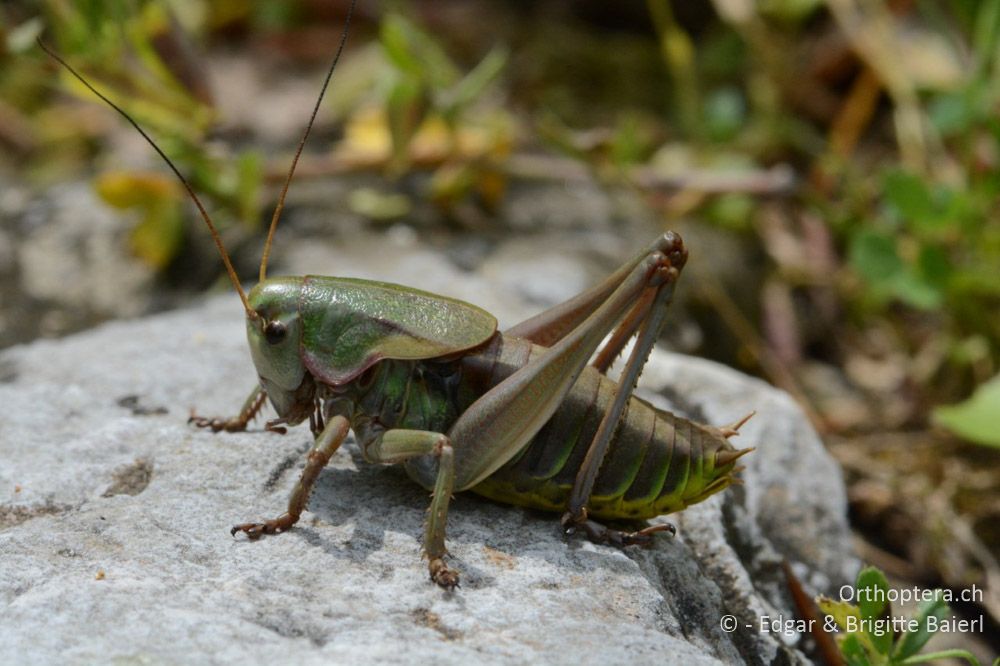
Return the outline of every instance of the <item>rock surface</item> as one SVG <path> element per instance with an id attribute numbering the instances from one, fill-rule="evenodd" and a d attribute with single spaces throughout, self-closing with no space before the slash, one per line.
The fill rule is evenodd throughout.
<path id="1" fill-rule="evenodd" d="M 686 663 L 804 663 L 803 636 L 759 631 L 760 617 L 795 617 L 780 565 L 786 557 L 811 592 L 832 592 L 855 572 L 845 516 L 846 501 L 839 471 L 791 399 L 763 383 L 703 360 L 656 351 L 642 376 L 647 398 L 695 418 L 720 425 L 756 409 L 739 438 L 740 445 L 757 447 L 738 486 L 671 518 L 679 532 L 648 549 L 617 550 L 562 536 L 555 516 L 501 506 L 467 495 L 458 496 L 448 519 L 448 543 L 464 586 L 450 595 L 430 583 L 420 553 L 421 525 L 429 497 L 397 468 L 366 466 L 352 442 L 341 449 L 321 476 L 304 520 L 287 534 L 251 543 L 228 535 L 231 524 L 282 512 L 311 437 L 303 426 L 283 437 L 263 432 L 212 435 L 184 423 L 191 405 L 206 415 L 234 413 L 256 379 L 245 346 L 240 302 L 228 295 L 187 310 L 109 325 L 65 339 L 12 348 L 0 354 L 0 591 L 0 663 L 360 663 Z M 506 326 L 538 309 L 501 277 L 460 272 L 412 239 L 336 253 L 305 244 L 289 254 L 298 270 L 394 280 L 456 296 L 492 309 Z M 572 294 L 587 277 L 572 265 L 562 281 L 554 261 L 545 280 Z M 728 634 L 719 625 L 724 615 L 734 615 L 740 628 Z"/>

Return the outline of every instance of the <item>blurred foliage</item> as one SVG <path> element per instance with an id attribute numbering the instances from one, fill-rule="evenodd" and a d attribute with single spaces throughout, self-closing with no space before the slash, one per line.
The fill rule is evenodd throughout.
<path id="1" fill-rule="evenodd" d="M 970 441 L 992 446 L 1000 447 L 1000 431 L 997 427 L 997 415 L 1000 411 L 1000 377 L 995 377 L 978 387 L 974 394 L 967 400 L 957 405 L 937 407 L 934 411 L 934 418 L 938 423 Z"/>
<path id="2" fill-rule="evenodd" d="M 930 403 L 952 400 L 997 373 L 1000 348 L 1000 157 L 1000 1 L 886 4 L 842 0 L 766 3 L 757 9 L 740 0 L 715 0 L 717 12 L 750 47 L 744 102 L 748 123 L 736 140 L 747 140 L 757 124 L 770 139 L 750 149 L 760 159 L 768 159 L 783 133 L 785 157 L 808 165 L 809 183 L 802 191 L 804 210 L 824 221 L 833 234 L 834 251 L 846 258 L 835 275 L 805 275 L 794 289 L 805 294 L 818 282 L 835 287 L 848 320 L 830 323 L 861 344 L 876 330 L 895 339 L 893 347 L 927 363 L 909 368 L 907 380 L 921 387 Z M 844 42 L 839 53 L 816 55 L 822 44 L 803 42 L 825 10 L 833 19 L 840 34 L 817 37 L 836 52 L 836 39 Z M 712 105 L 712 95 L 697 89 L 689 94 L 705 100 L 693 115 L 708 118 L 741 104 Z M 860 346 L 845 353 L 878 356 L 887 350 Z M 790 274 L 802 268 L 778 257 L 778 272 Z M 914 404 L 914 424 L 926 417 L 922 400 Z M 1000 431 L 1000 409 L 987 416 L 994 430 Z M 801 54 L 801 64 L 789 63 L 788 52 Z M 827 109 L 816 108 L 824 93 L 830 96 Z M 804 111 L 814 118 L 808 127 L 800 123 Z M 764 209 L 759 205 L 747 213 L 751 220 Z M 709 121 L 704 126 L 725 125 L 724 120 Z M 813 93 L 812 99 L 801 100 L 803 91 Z M 939 418 L 949 428 L 955 421 Z M 885 139 L 896 141 L 896 152 Z"/>
<path id="3" fill-rule="evenodd" d="M 133 228 L 131 239 L 134 252 L 155 267 L 164 268 L 179 250 L 183 239 L 182 192 L 172 174 L 108 172 L 98 177 L 96 187 L 98 193 L 108 204 L 121 209 L 138 209 L 142 213 L 141 221 Z"/>
<path id="4" fill-rule="evenodd" d="M 895 85 L 913 89 L 916 99 L 896 103 L 897 142 L 909 136 L 898 126 L 901 105 L 913 104 L 919 127 L 912 146 L 900 146 L 900 164 L 888 157 L 874 170 L 847 163 L 839 165 L 834 174 L 843 178 L 842 191 L 864 193 L 847 198 L 840 207 L 824 206 L 824 213 L 830 217 L 847 246 L 848 264 L 862 280 L 848 292 L 845 300 L 856 316 L 880 316 L 893 323 L 904 344 L 914 350 L 932 343 L 942 348 L 939 367 L 925 374 L 924 385 L 929 378 L 941 379 L 947 392 L 954 390 L 954 373 L 967 368 L 973 381 L 983 381 L 997 371 L 1000 346 L 1000 224 L 1000 116 L 1000 2 L 951 2 L 937 8 L 925 7 L 913 17 L 943 31 L 930 43 L 927 31 L 917 34 L 927 43 L 937 44 L 938 67 L 924 58 L 924 77 Z M 927 339 L 926 332 L 912 327 L 912 310 L 923 311 L 938 324 L 937 336 Z M 979 410 L 980 432 L 986 419 L 994 431 L 1000 430 L 1000 409 L 989 415 Z M 937 421 L 962 436 L 971 431 L 945 417 Z M 878 189 L 863 186 L 858 180 L 873 177 Z M 897 41 L 904 39 L 905 25 L 896 25 Z M 926 74 L 933 70 L 947 73 L 934 78 Z M 946 393 L 934 397 L 947 400 Z"/>
<path id="5" fill-rule="evenodd" d="M 345 135 L 334 156 L 343 164 L 383 167 L 388 176 L 401 175 L 418 166 L 435 170 L 426 196 L 446 209 L 475 192 L 490 207 L 495 207 L 503 195 L 504 181 L 498 165 L 511 149 L 513 120 L 496 100 L 486 106 L 482 102 L 508 62 L 505 51 L 495 47 L 465 74 L 432 36 L 400 13 L 390 11 L 381 18 L 377 48 L 366 61 L 372 81 L 369 93 L 358 100 L 347 121 Z M 367 188 L 350 199 L 355 211 L 382 220 L 405 216 L 412 208 L 402 194 L 383 195 Z"/>
<path id="6" fill-rule="evenodd" d="M 89 114 L 76 114 L 57 100 L 49 102 L 46 96 L 52 83 L 51 66 L 34 44 L 35 37 L 44 37 L 74 68 L 145 128 L 190 180 L 195 190 L 218 212 L 222 227 L 238 221 L 254 229 L 260 216 L 261 159 L 255 150 L 244 150 L 233 156 L 218 157 L 205 150 L 206 140 L 215 120 L 211 90 L 203 71 L 194 59 L 190 30 L 179 22 L 168 3 L 122 0 L 71 3 L 58 0 L 46 0 L 23 8 L 30 17 L 6 32 L 5 66 L 0 77 L 0 88 L 9 104 L 34 116 L 30 143 L 42 156 L 32 164 L 41 180 L 53 180 L 78 167 L 81 157 L 93 151 L 92 142 L 106 129 Z M 160 270 L 174 261 L 187 233 L 203 224 L 186 215 L 188 196 L 171 178 L 151 173 L 130 174 L 109 172 L 95 178 L 95 190 L 110 206 L 141 211 L 130 241 L 134 252 Z M 95 101 L 94 95 L 66 71 L 57 73 L 61 89 L 87 102 Z M 11 15 L 0 13 L 1 21 Z"/>
<path id="7" fill-rule="evenodd" d="M 634 30 L 628 35 L 555 20 L 502 32 L 490 41 L 519 43 L 516 68 L 504 47 L 466 47 L 459 58 L 449 54 L 457 40 L 424 28 L 401 3 L 378 17 L 375 42 L 353 47 L 338 75 L 340 93 L 332 100 L 344 132 L 324 167 L 331 173 L 375 168 L 394 178 L 425 170 L 431 176 L 417 193 L 450 213 L 472 204 L 495 213 L 511 178 L 576 178 L 575 162 L 599 180 L 636 186 L 667 219 L 696 215 L 757 244 L 772 260 L 761 311 L 729 317 L 729 326 L 771 380 L 807 400 L 795 360 L 810 356 L 849 369 L 897 352 L 910 359 L 900 385 L 918 386 L 921 393 L 897 424 L 927 425 L 929 405 L 956 402 L 998 373 L 1000 348 L 1000 113 L 1000 0 L 886 4 L 856 0 L 720 0 L 689 5 L 647 0 L 643 12 L 622 7 Z M 196 51 L 208 41 L 234 34 L 266 35 L 290 56 L 304 51 L 315 7 L 297 2 L 111 0 L 102 2 L 12 2 L 0 16 L 2 26 L 0 140 L 29 156 L 28 169 L 44 181 L 99 153 L 99 141 L 112 122 L 50 93 L 50 66 L 32 44 L 40 34 L 147 129 L 209 202 L 222 228 L 240 220 L 248 233 L 258 226 L 265 179 L 274 180 L 281 169 L 248 148 L 229 155 L 207 140 L 216 120 L 211 86 Z M 96 178 L 95 188 L 110 205 L 137 211 L 131 248 L 158 269 L 171 265 L 195 223 L 181 190 L 142 170 L 127 176 L 115 170 Z M 373 220 L 405 219 L 415 209 L 414 192 L 368 187 L 351 195 L 349 206 Z M 568 158 L 532 169 L 511 158 L 541 142 Z M 818 404 L 813 414 L 836 430 L 867 427 L 829 414 Z M 770 168 L 787 164 L 804 177 L 795 192 Z M 92 101 L 90 93 L 62 71 L 59 86 L 71 95 Z M 717 310 L 733 309 L 720 288 L 703 292 Z M 807 235 L 805 217 L 821 220 L 827 236 Z M 862 393 L 879 380 L 848 375 Z M 492 34 L 488 26 L 476 26 L 466 41 Z M 835 308 L 820 303 L 820 291 L 835 293 Z M 761 335 L 740 334 L 740 315 Z M 416 3 L 425 19 L 443 20 L 428 7 Z M 774 207 L 772 196 L 786 197 L 793 208 Z M 947 415 L 936 423 L 963 434 Z M 826 321 L 826 330 L 809 332 L 811 321 Z M 1000 431 L 1000 415 L 992 415 L 986 425 Z M 827 257 L 811 264 L 802 254 Z"/>
<path id="8" fill-rule="evenodd" d="M 858 600 L 858 605 L 822 597 L 816 600 L 825 618 L 831 618 L 839 630 L 838 644 L 845 663 L 849 666 L 897 666 L 928 663 L 943 659 L 960 659 L 977 666 L 980 662 L 967 650 L 951 649 L 930 653 L 918 654 L 937 631 L 947 626 L 953 618 L 941 590 L 935 590 L 929 598 L 920 602 L 912 618 L 906 618 L 918 629 L 898 632 L 894 631 L 894 622 L 902 616 L 895 613 L 889 600 L 890 586 L 883 572 L 874 567 L 866 567 L 858 573 L 853 598 Z"/>

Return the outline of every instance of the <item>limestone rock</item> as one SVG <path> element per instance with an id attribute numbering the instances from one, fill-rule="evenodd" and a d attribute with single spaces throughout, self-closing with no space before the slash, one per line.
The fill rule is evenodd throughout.
<path id="1" fill-rule="evenodd" d="M 679 535 L 658 540 L 653 548 L 622 551 L 563 536 L 555 516 L 502 506 L 465 494 L 454 501 L 448 523 L 448 543 L 463 586 L 450 595 L 429 582 L 419 551 L 427 494 L 396 468 L 366 466 L 350 441 L 321 476 L 302 523 L 286 534 L 250 542 L 229 536 L 231 524 L 280 514 L 311 439 L 305 426 L 282 436 L 259 431 L 214 435 L 185 424 L 192 405 L 203 414 L 233 414 L 256 380 L 245 344 L 239 301 L 228 295 L 191 309 L 107 325 L 69 338 L 12 348 L 0 355 L 0 574 L 0 663 L 359 663 L 687 663 L 804 663 L 801 637 L 760 632 L 760 617 L 795 617 L 780 565 L 786 557 L 812 592 L 832 592 L 854 574 L 840 472 L 792 401 L 778 390 L 711 362 L 656 351 L 643 375 L 647 397 L 695 418 L 720 425 L 757 409 L 738 441 L 758 450 L 747 458 L 743 484 L 673 517 Z M 505 324 L 524 312 L 501 293 L 474 297 L 481 278 L 440 269 L 431 256 L 407 252 L 392 280 L 412 269 L 459 296 L 498 309 Z M 726 614 L 736 617 L 737 631 L 728 634 L 719 625 Z"/>

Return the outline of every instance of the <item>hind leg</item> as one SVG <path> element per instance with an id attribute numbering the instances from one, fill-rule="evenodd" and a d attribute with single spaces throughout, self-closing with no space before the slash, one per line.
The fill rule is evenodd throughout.
<path id="1" fill-rule="evenodd" d="M 521 450 L 555 414 L 604 338 L 619 326 L 648 290 L 670 294 L 686 257 L 680 237 L 668 233 L 630 268 L 628 276 L 620 282 L 606 299 L 592 307 L 587 317 L 550 347 L 475 400 L 461 415 L 447 433 L 455 448 L 455 488 L 462 491 L 476 485 L 505 464 Z"/>
<path id="2" fill-rule="evenodd" d="M 619 286 L 627 280 L 634 269 L 651 254 L 658 253 L 664 255 L 670 264 L 679 271 L 685 263 L 687 254 L 680 236 L 673 232 L 666 232 L 660 236 L 644 250 L 625 263 L 603 281 L 578 295 L 528 319 L 504 331 L 505 335 L 523 338 L 540 345 L 550 347 L 563 338 L 582 323 L 603 303 L 608 300 Z M 634 331 L 635 315 L 630 314 L 621 325 Z"/>
<path id="3" fill-rule="evenodd" d="M 651 299 L 648 309 L 641 299 L 632 312 L 646 311 L 646 315 L 641 321 L 636 343 L 620 377 L 614 399 L 606 412 L 592 441 L 573 485 L 566 511 L 561 520 L 564 527 L 571 529 L 575 526 L 583 528 L 591 539 L 601 542 L 646 539 L 654 532 L 663 530 L 665 526 L 657 526 L 629 535 L 603 527 L 588 518 L 585 507 L 591 495 L 599 471 L 615 431 L 624 415 L 627 404 L 633 393 L 640 373 L 665 322 L 667 310 L 672 297 L 677 275 L 676 272 L 662 283 L 646 289 L 645 300 Z"/>

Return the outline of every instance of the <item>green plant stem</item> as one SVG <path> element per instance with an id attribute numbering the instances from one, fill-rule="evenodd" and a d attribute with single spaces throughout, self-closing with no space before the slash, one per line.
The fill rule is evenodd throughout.
<path id="1" fill-rule="evenodd" d="M 701 107 L 698 79 L 694 56 L 694 47 L 690 38 L 676 22 L 668 0 L 647 0 L 647 4 L 658 38 L 662 56 L 669 70 L 676 89 L 676 103 L 679 120 L 686 134 L 696 140 L 702 136 Z"/>
<path id="2" fill-rule="evenodd" d="M 958 659 L 963 659 L 975 666 L 980 666 L 980 662 L 971 653 L 966 650 L 958 649 L 949 649 L 926 654 L 916 655 L 907 658 L 897 663 L 907 666 L 915 664 L 929 663 L 936 660 L 949 658 Z"/>

